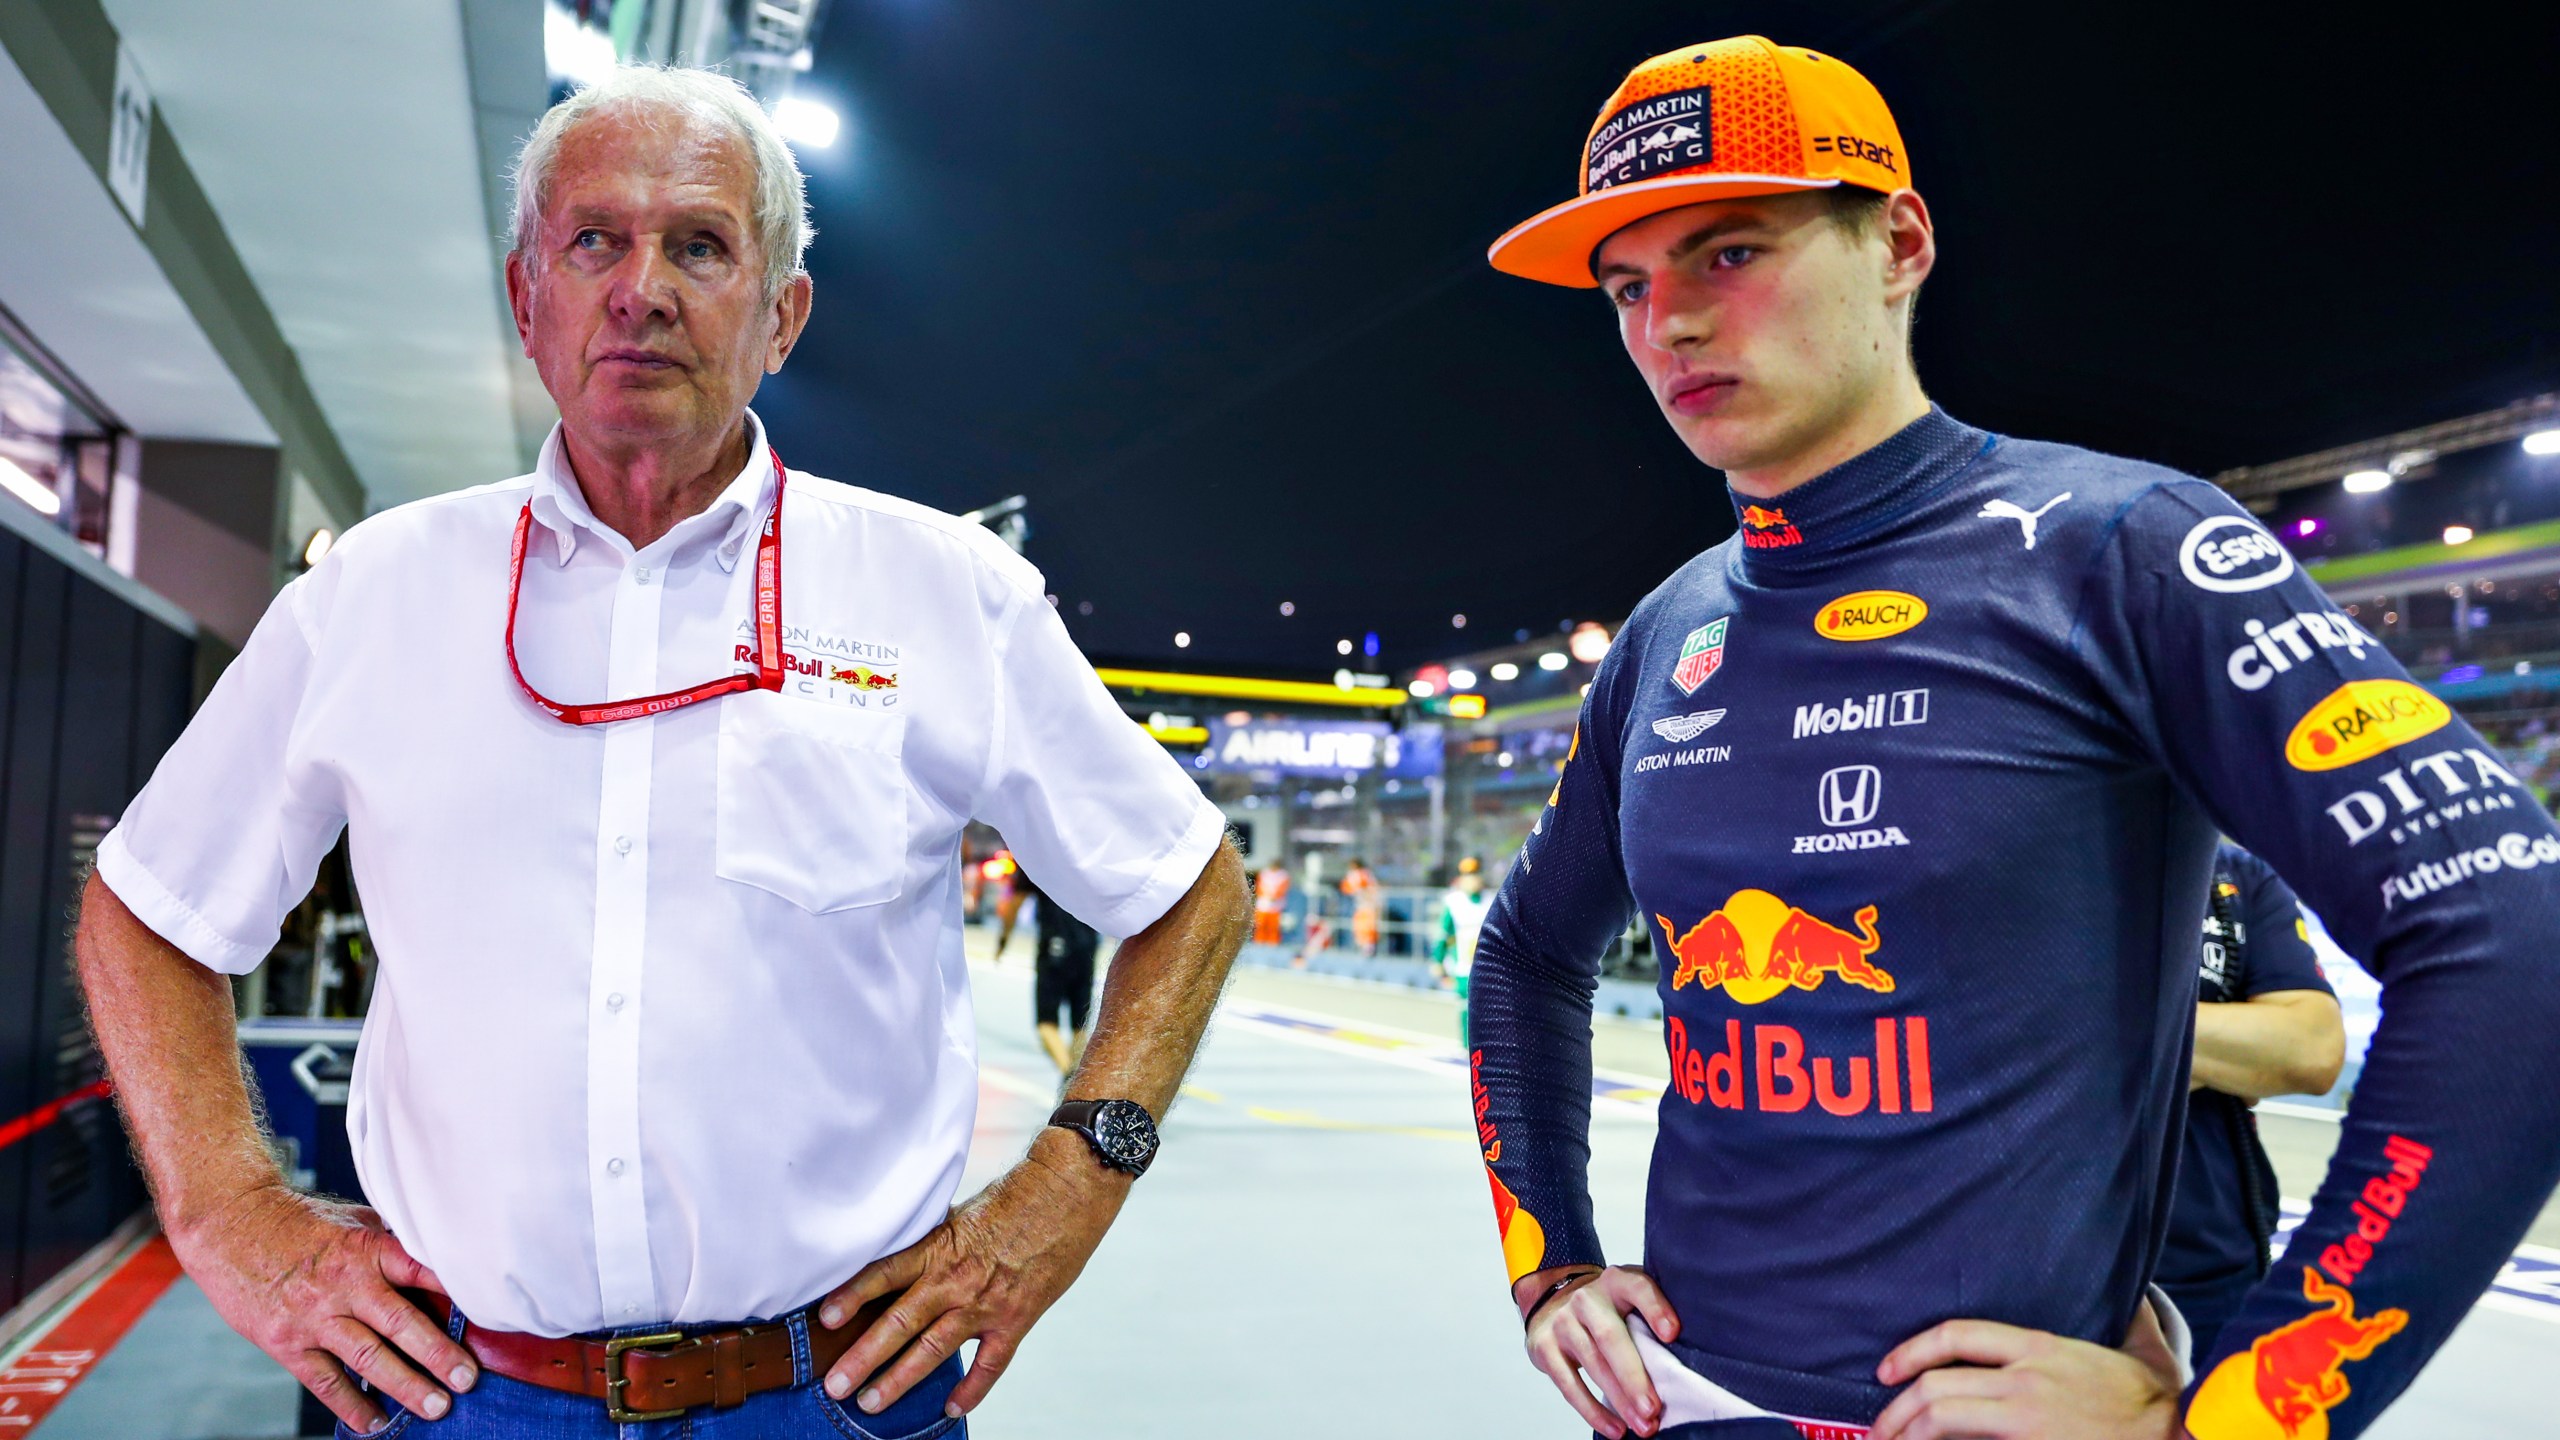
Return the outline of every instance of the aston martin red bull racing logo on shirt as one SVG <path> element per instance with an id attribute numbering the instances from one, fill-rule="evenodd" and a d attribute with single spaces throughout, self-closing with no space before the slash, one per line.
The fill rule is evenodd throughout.
<path id="1" fill-rule="evenodd" d="M 1748 504 L 1741 509 L 1742 538 L 1746 548 L 1784 548 L 1801 544 L 1804 538 L 1800 530 L 1788 521 L 1783 510 Z"/>
<path id="2" fill-rule="evenodd" d="M 1718 618 L 1691 632 L 1684 641 L 1680 657 L 1671 677 L 1674 684 L 1684 695 L 1692 694 L 1721 667 L 1731 616 Z"/>

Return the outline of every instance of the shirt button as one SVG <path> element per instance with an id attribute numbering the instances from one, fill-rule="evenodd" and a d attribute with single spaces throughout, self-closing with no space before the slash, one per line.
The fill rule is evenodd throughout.
<path id="1" fill-rule="evenodd" d="M 637 583 L 644 585 L 650 583 L 652 573 L 650 567 L 642 566 L 636 568 L 634 577 Z"/>
<path id="2" fill-rule="evenodd" d="M 605 1002 L 607 1010 L 617 1012 L 625 1005 L 625 996 L 619 992 L 608 994 Z"/>
<path id="3" fill-rule="evenodd" d="M 631 837 L 624 835 L 615 837 L 613 845 L 617 854 L 628 855 L 634 847 L 634 842 Z"/>
<path id="4" fill-rule="evenodd" d="M 625 1171 L 625 1163 L 621 1158 L 617 1157 L 608 1160 L 606 1167 L 607 1173 L 614 1176 L 619 1176 Z"/>

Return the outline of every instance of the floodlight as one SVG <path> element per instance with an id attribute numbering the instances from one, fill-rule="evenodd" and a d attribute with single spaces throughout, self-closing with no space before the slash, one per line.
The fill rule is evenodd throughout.
<path id="1" fill-rule="evenodd" d="M 782 99 L 773 107 L 772 116 L 776 126 L 788 140 L 812 148 L 823 149 L 834 145 L 842 121 L 834 109 L 821 103 L 794 96 Z"/>
<path id="2" fill-rule="evenodd" d="M 2364 494 L 2377 493 L 2390 487 L 2394 479 L 2387 470 L 2367 469 L 2348 473 L 2342 480 L 2343 488 L 2350 494 Z"/>

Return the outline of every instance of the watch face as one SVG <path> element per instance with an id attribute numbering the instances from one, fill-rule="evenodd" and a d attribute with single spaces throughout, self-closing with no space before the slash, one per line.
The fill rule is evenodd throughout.
<path id="1" fill-rule="evenodd" d="M 1092 1133 L 1103 1153 L 1114 1163 L 1124 1168 L 1143 1168 L 1155 1153 L 1159 1143 L 1154 1123 L 1144 1107 L 1126 1100 L 1112 1100 L 1101 1103 L 1092 1119 Z"/>

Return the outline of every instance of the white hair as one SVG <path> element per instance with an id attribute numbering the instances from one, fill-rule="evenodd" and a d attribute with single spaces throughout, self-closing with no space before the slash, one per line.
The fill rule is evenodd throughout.
<path id="1" fill-rule="evenodd" d="M 803 258 L 814 231 L 809 219 L 804 175 L 779 130 L 748 89 L 730 76 L 702 69 L 652 65 L 624 65 L 551 107 L 524 141 L 513 169 L 512 248 L 520 254 L 530 250 L 549 192 L 561 140 L 578 122 L 602 112 L 674 111 L 725 131 L 746 143 L 756 165 L 751 225 L 765 258 L 764 287 L 768 300 L 804 271 Z"/>

